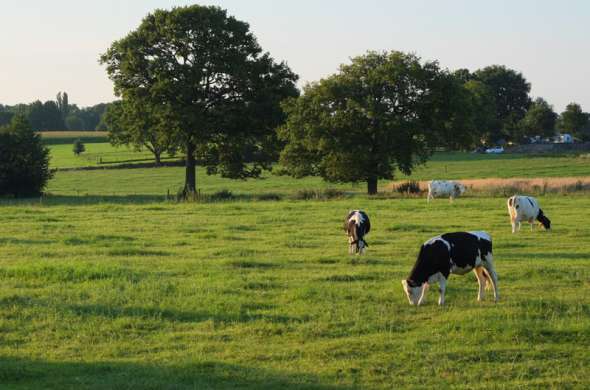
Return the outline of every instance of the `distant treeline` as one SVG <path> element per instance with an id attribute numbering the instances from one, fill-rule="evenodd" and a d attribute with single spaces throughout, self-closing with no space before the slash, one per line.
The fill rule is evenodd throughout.
<path id="1" fill-rule="evenodd" d="M 68 96 L 66 92 L 61 92 L 56 95 L 56 100 L 50 100 L 43 102 L 38 100 L 28 104 L 19 104 L 12 106 L 4 105 L 0 104 L 0 126 L 9 124 L 14 116 L 21 113 L 28 121 L 34 131 L 45 131 L 82 130 L 93 131 L 95 130 L 106 131 L 107 129 L 102 119 L 105 112 L 110 103 L 101 103 L 93 106 L 80 108 L 75 104 L 69 104 L 68 100 Z"/>

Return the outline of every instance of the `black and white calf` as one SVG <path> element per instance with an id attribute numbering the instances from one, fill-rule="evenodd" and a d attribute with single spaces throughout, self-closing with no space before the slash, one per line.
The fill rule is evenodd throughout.
<path id="1" fill-rule="evenodd" d="M 478 302 L 483 299 L 485 289 L 490 283 L 493 290 L 496 302 L 499 296 L 497 282 L 497 277 L 492 258 L 492 239 L 487 233 L 480 231 L 476 232 L 463 232 L 447 233 L 430 239 L 422 245 L 416 262 L 407 280 L 402 280 L 402 285 L 411 305 L 419 305 L 424 302 L 426 291 L 430 284 L 438 282 L 440 294 L 439 305 L 444 305 L 446 285 L 450 274 L 456 274 L 463 275 L 473 270 L 477 278 L 479 286 L 478 295 Z"/>
<path id="2" fill-rule="evenodd" d="M 349 254 L 358 253 L 363 254 L 368 245 L 365 240 L 365 235 L 369 233 L 371 227 L 369 217 L 364 211 L 358 210 L 354 210 L 349 212 L 349 213 L 345 220 L 344 229 L 347 233 L 349 244 Z"/>
<path id="3" fill-rule="evenodd" d="M 514 195 L 507 200 L 507 205 L 510 217 L 512 228 L 512 233 L 515 233 L 517 224 L 520 231 L 521 221 L 527 221 L 531 226 L 531 232 L 533 229 L 534 220 L 538 220 L 543 227 L 548 230 L 551 228 L 551 221 L 544 214 L 543 210 L 540 209 L 538 201 L 532 197 Z"/>

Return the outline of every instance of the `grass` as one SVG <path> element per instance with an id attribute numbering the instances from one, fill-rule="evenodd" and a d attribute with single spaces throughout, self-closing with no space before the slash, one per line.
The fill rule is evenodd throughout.
<path id="1" fill-rule="evenodd" d="M 107 167 L 120 164 L 154 163 L 153 155 L 148 150 L 138 151 L 124 146 L 118 147 L 114 147 L 108 143 L 103 142 L 89 143 L 85 143 L 85 149 L 87 150 L 78 156 L 73 153 L 73 140 L 72 143 L 68 143 L 53 145 L 49 145 L 51 156 L 50 164 L 51 168 L 57 168 L 61 169 L 68 168 L 93 167 Z M 163 156 L 163 161 L 169 160 L 168 156 Z"/>
<path id="2" fill-rule="evenodd" d="M 449 153 L 436 153 L 431 160 L 424 165 L 419 167 L 408 177 L 400 175 L 399 179 L 427 180 L 438 179 L 468 179 L 491 178 L 512 178 L 563 177 L 590 176 L 590 165 L 587 158 L 573 154 L 549 155 L 534 155 L 512 154 L 488 155 L 457 152 Z"/>
<path id="3" fill-rule="evenodd" d="M 590 247 L 585 243 L 590 231 L 584 211 L 590 207 L 590 198 L 579 196 L 547 196 L 540 199 L 546 213 L 552 218 L 554 231 L 511 234 L 503 198 L 465 198 L 452 205 L 442 199 L 428 205 L 423 199 L 373 199 L 357 196 L 333 201 L 228 202 L 200 204 L 156 202 L 129 204 L 106 202 L 41 204 L 34 202 L 4 202 L 0 216 L 0 384 L 8 389 L 43 388 L 188 388 L 378 389 L 440 387 L 473 388 L 587 388 L 590 384 Z M 473 275 L 451 277 L 446 307 L 435 306 L 436 294 L 431 290 L 426 307 L 409 307 L 398 282 L 410 272 L 420 243 L 442 231 L 484 229 L 492 233 L 502 301 L 476 303 L 476 283 Z M 341 224 L 348 209 L 363 207 L 373 219 L 368 254 L 362 257 L 349 257 Z"/>
<path id="4" fill-rule="evenodd" d="M 294 179 L 267 174 L 262 180 L 232 181 L 198 171 L 198 188 L 210 197 L 204 203 L 178 203 L 164 200 L 168 189 L 173 194 L 182 186 L 183 168 L 58 171 L 48 187 L 50 195 L 40 200 L 0 200 L 0 389 L 72 388 L 270 389 L 513 388 L 590 388 L 590 252 L 587 216 L 590 200 L 584 193 L 551 193 L 538 197 L 554 228 L 552 232 L 524 230 L 512 236 L 503 195 L 468 197 L 456 201 L 389 198 L 389 192 L 370 199 L 363 195 L 365 184 L 328 184 L 317 178 Z M 473 275 L 450 277 L 446 307 L 436 307 L 436 288 L 430 290 L 425 307 L 409 307 L 399 283 L 410 271 L 421 242 L 444 231 L 486 229 L 493 236 L 501 302 L 476 302 L 477 284 Z M 431 163 L 417 170 L 412 178 L 482 178 L 494 184 L 497 177 L 556 177 L 589 176 L 585 159 L 573 155 L 557 157 L 486 156 L 451 153 L 435 155 Z M 96 156 L 117 161 L 142 159 L 144 155 L 102 143 L 88 143 L 88 159 L 73 157 L 70 144 L 52 145 L 52 167 L 72 167 L 96 164 Z M 349 256 L 341 224 L 346 212 L 359 207 L 370 213 L 372 227 L 366 256 Z M 390 191 L 390 182 L 382 181 L 379 188 Z"/>

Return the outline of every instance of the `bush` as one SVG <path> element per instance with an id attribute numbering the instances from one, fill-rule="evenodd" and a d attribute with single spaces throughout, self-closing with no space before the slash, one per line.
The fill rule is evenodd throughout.
<path id="1" fill-rule="evenodd" d="M 85 151 L 85 146 L 81 140 L 82 139 L 76 139 L 73 144 L 73 152 L 78 156 Z"/>
<path id="2" fill-rule="evenodd" d="M 398 193 L 403 194 L 420 194 L 421 192 L 420 185 L 419 187 L 419 182 L 415 181 L 408 181 L 397 186 L 395 189 Z"/>
<path id="3" fill-rule="evenodd" d="M 30 124 L 23 116 L 17 115 L 12 120 L 10 125 L 0 128 L 0 195 L 11 195 L 15 197 L 34 196 L 41 194 L 52 174 L 49 169 L 49 150 L 42 144 L 41 137 L 32 131 Z"/>

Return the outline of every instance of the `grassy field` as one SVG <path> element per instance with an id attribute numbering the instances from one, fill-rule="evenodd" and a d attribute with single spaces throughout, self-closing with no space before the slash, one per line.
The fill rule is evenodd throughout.
<path id="1" fill-rule="evenodd" d="M 124 146 L 120 147 L 112 147 L 109 143 L 101 142 L 96 143 L 85 143 L 85 152 L 77 156 L 73 152 L 73 147 L 72 143 L 57 144 L 49 146 L 51 155 L 50 166 L 53 168 L 68 168 L 91 167 L 99 166 L 106 167 L 119 164 L 150 163 L 154 161 L 153 155 L 148 150 L 138 151 Z M 162 159 L 166 161 L 167 157 Z"/>
<path id="2" fill-rule="evenodd" d="M 365 184 L 328 184 L 317 178 L 295 179 L 267 174 L 263 180 L 233 181 L 198 172 L 198 186 L 205 195 L 229 189 L 239 200 L 198 203 L 165 202 L 165 193 L 182 187 L 183 168 L 60 171 L 49 184 L 47 198 L 30 200 L 0 200 L 0 389 L 70 388 L 271 389 L 511 388 L 590 388 L 590 228 L 587 223 L 590 200 L 583 192 L 539 197 L 555 230 L 511 233 L 504 197 L 468 196 L 451 204 L 442 199 L 428 205 L 424 199 L 390 199 L 365 197 Z M 409 273 L 421 242 L 444 231 L 485 229 L 493 236 L 501 302 L 476 302 L 477 284 L 473 275 L 451 277 L 445 307 L 436 306 L 436 288 L 431 289 L 426 307 L 410 307 L 399 283 Z M 418 169 L 412 178 L 452 178 L 588 176 L 587 159 L 575 156 L 550 157 L 486 156 L 463 154 L 437 154 L 429 164 Z M 367 239 L 370 246 L 366 256 L 349 256 L 341 221 L 351 208 L 362 208 L 371 215 L 373 228 Z M 88 154 L 120 160 L 142 158 L 141 154 L 100 143 L 87 143 Z M 70 144 L 52 145 L 53 167 L 71 167 L 94 163 L 73 156 Z M 293 201 L 300 190 L 329 188 L 346 192 L 344 197 L 328 201 Z M 280 195 L 281 201 L 251 200 L 274 194 Z M 386 191 L 389 183 L 383 180 L 379 187 Z"/>
<path id="3" fill-rule="evenodd" d="M 524 230 L 512 236 L 503 198 L 461 199 L 452 205 L 442 199 L 428 206 L 423 199 L 377 200 L 358 196 L 336 201 L 225 202 L 202 204 L 153 203 L 141 204 L 88 203 L 40 205 L 28 202 L 2 204 L 0 216 L 0 385 L 5 389 L 70 388 L 188 388 L 377 389 L 438 387 L 475 388 L 588 388 L 590 384 L 590 281 L 587 212 L 590 199 L 578 196 L 556 196 L 541 198 L 544 209 L 553 220 L 554 232 Z M 476 280 L 471 274 L 450 279 L 446 307 L 437 307 L 433 288 L 425 307 L 409 307 L 399 281 L 409 273 L 421 242 L 443 231 L 484 229 L 492 233 L 502 301 L 476 303 Z M 367 256 L 349 257 L 341 224 L 347 210 L 358 207 L 366 209 L 373 221 Z"/>

